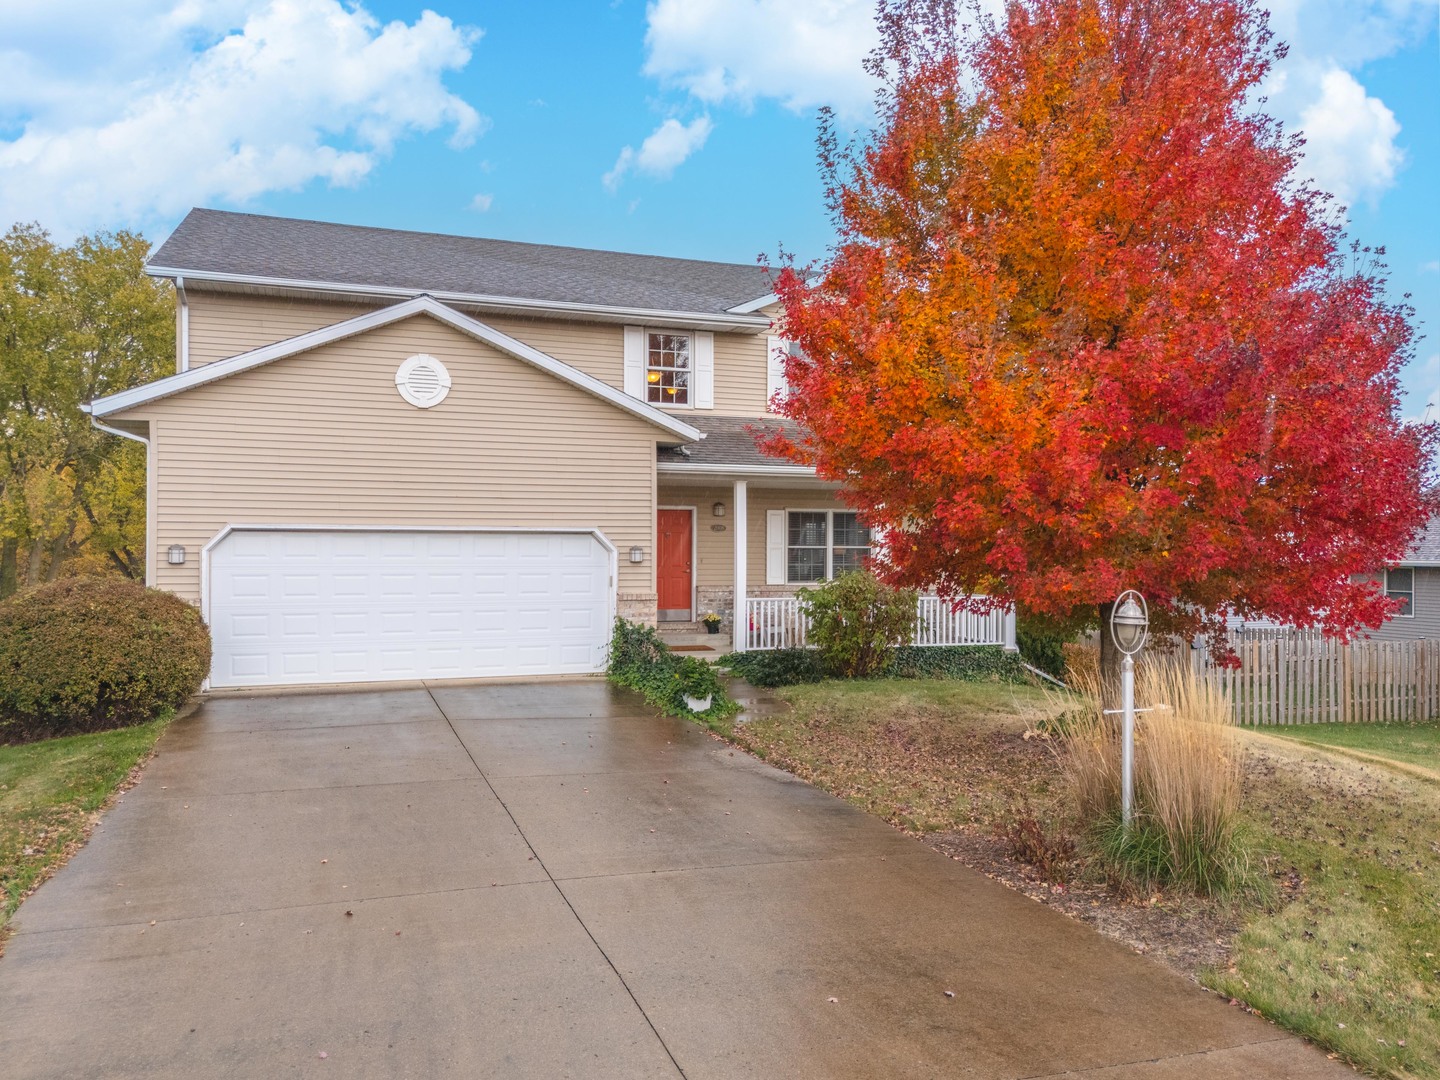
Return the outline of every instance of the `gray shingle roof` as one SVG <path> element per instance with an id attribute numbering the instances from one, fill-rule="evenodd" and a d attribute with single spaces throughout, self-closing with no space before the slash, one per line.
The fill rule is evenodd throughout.
<path id="1" fill-rule="evenodd" d="M 1404 565 L 1413 563 L 1440 566 L 1440 516 L 1430 518 L 1423 533 L 1407 552 L 1400 565 Z"/>
<path id="2" fill-rule="evenodd" d="M 771 293 L 770 273 L 758 265 L 730 264 L 307 221 L 196 208 L 192 210 L 148 262 L 152 267 L 310 282 L 475 295 L 648 310 L 718 314 Z"/>
<path id="3" fill-rule="evenodd" d="M 793 465 L 789 460 L 763 455 L 757 447 L 755 432 L 773 432 L 782 430 L 794 435 L 801 429 L 792 421 L 774 418 L 711 416 L 698 414 L 685 417 L 686 422 L 706 435 L 700 442 L 687 445 L 688 455 L 677 447 L 659 448 L 658 462 L 698 465 L 726 465 L 744 468 Z"/>

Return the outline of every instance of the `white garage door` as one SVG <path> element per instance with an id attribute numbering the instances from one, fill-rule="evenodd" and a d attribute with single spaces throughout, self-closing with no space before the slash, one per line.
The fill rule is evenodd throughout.
<path id="1" fill-rule="evenodd" d="M 210 620 L 214 643 L 212 686 L 223 687 L 495 676 L 589 673 L 601 670 L 611 626 L 610 552 L 590 533 L 236 530 L 211 549 L 209 566 Z"/>

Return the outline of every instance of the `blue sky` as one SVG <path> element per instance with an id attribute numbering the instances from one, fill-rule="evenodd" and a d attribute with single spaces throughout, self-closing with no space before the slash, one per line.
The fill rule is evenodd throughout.
<path id="1" fill-rule="evenodd" d="M 517 3 L 294 0 L 0 0 L 0 220 L 38 220 L 63 240 L 92 229 L 135 228 L 160 241 L 192 204 L 338 221 L 745 262 L 783 247 L 806 259 L 823 255 L 830 236 L 815 161 L 815 109 L 828 102 L 855 124 L 865 123 L 871 89 L 858 64 L 874 35 L 869 0 L 677 0 Z M 1266 88 L 1271 112 L 1307 135 L 1307 169 L 1350 207 L 1350 235 L 1387 249 L 1394 294 L 1412 293 L 1424 339 L 1406 373 L 1406 414 L 1418 417 L 1440 394 L 1440 48 L 1434 0 L 1273 0 L 1273 24 L 1292 52 Z"/>

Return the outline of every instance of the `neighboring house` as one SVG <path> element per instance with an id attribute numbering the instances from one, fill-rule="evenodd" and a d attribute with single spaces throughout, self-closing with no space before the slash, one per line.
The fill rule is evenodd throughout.
<path id="1" fill-rule="evenodd" d="M 1424 638 L 1440 639 L 1440 516 L 1429 520 L 1425 531 L 1397 565 L 1374 575 L 1381 583 L 1387 595 L 1402 602 L 1402 608 L 1381 626 L 1368 631 L 1368 637 L 1377 640 L 1408 640 Z"/>
<path id="2" fill-rule="evenodd" d="M 1388 596 L 1402 602 L 1399 611 L 1379 627 L 1362 632 L 1362 637 L 1384 641 L 1397 641 L 1419 639 L 1440 639 L 1440 516 L 1431 519 L 1419 540 L 1414 543 L 1401 561 L 1392 567 L 1361 578 L 1376 580 Z M 1286 625 L 1267 620 L 1243 620 L 1233 616 L 1226 621 L 1230 629 L 1285 629 Z"/>
<path id="3" fill-rule="evenodd" d="M 783 377 L 769 276 L 763 268 L 193 210 L 150 260 L 148 272 L 177 286 L 178 373 L 92 402 L 95 423 L 148 444 L 148 581 L 199 605 L 214 632 L 213 686 L 250 686 L 402 679 L 585 673 L 602 670 L 613 617 L 686 624 L 716 610 L 742 649 L 754 624 L 745 607 L 859 564 L 870 548 L 867 532 L 811 469 L 761 456 L 749 428 L 782 422 L 767 411 Z"/>

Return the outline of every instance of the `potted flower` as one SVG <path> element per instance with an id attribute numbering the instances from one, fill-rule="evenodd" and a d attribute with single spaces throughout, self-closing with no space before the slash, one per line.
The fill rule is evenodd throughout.
<path id="1" fill-rule="evenodd" d="M 722 618 L 718 613 L 712 612 L 707 612 L 702 616 L 701 620 L 710 634 L 718 634 L 722 623 Z"/>
<path id="2" fill-rule="evenodd" d="M 688 710 L 693 713 L 704 713 L 711 707 L 715 694 L 721 690 L 721 684 L 714 668 L 709 664 L 694 657 L 682 657 L 679 662 L 675 672 L 678 693 Z"/>

